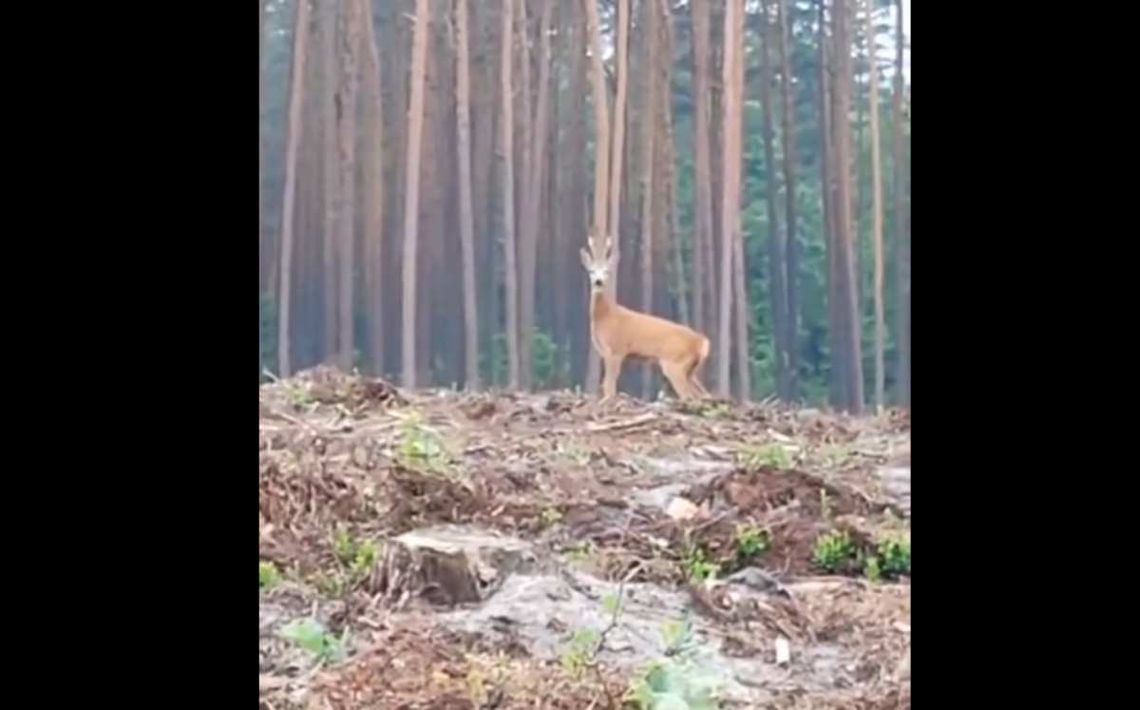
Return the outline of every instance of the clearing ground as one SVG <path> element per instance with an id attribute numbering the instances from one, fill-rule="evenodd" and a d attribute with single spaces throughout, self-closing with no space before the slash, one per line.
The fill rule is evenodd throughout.
<path id="1" fill-rule="evenodd" d="M 259 652 L 261 708 L 608 708 L 634 703 L 635 693 L 653 707 L 897 708 L 910 706 L 910 422 L 905 412 L 858 419 L 821 411 L 718 403 L 639 402 L 622 398 L 606 407 L 571 391 L 530 394 L 398 390 L 386 382 L 320 368 L 259 388 Z"/>

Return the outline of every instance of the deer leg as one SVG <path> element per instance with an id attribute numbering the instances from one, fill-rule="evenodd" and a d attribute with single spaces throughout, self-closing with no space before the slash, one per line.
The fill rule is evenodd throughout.
<path id="1" fill-rule="evenodd" d="M 604 403 L 612 399 L 616 396 L 617 382 L 621 369 L 624 358 L 621 356 L 612 355 L 603 358 L 604 368 L 603 387 L 602 385 L 603 396 L 600 402 Z"/>
<path id="2" fill-rule="evenodd" d="M 692 390 L 700 397 L 708 399 L 711 395 L 698 379 L 697 372 L 703 361 L 699 358 L 692 361 L 687 369 L 686 376 L 687 380 L 690 385 Z"/>
<path id="3" fill-rule="evenodd" d="M 689 399 L 693 397 L 693 391 L 688 378 L 683 367 L 671 362 L 661 361 L 660 364 L 663 374 L 670 382 L 678 398 L 685 400 Z"/>

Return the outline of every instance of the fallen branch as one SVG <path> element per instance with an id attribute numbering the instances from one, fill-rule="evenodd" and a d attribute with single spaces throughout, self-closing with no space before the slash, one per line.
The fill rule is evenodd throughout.
<path id="1" fill-rule="evenodd" d="M 607 431 L 632 428 L 636 427 L 654 420 L 658 418 L 657 413 L 650 412 L 622 421 L 597 424 L 587 424 L 586 430 L 593 433 Z"/>

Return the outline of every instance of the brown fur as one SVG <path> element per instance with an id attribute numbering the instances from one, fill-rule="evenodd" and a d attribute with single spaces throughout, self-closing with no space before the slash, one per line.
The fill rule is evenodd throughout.
<path id="1" fill-rule="evenodd" d="M 623 307 L 602 291 L 595 289 L 592 295 L 591 322 L 591 333 L 594 346 L 604 362 L 603 401 L 616 396 L 617 382 L 623 362 L 628 358 L 655 360 L 680 399 L 710 396 L 697 377 L 697 373 L 709 355 L 711 343 L 707 337 L 683 325 Z"/>

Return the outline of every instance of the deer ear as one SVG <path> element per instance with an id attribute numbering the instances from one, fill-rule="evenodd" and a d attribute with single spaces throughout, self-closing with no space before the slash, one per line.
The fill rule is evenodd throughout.
<path id="1" fill-rule="evenodd" d="M 591 260 L 585 248 L 581 248 L 580 251 L 580 256 L 583 267 L 589 270 L 591 266 Z"/>

